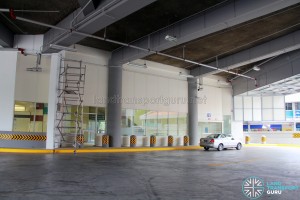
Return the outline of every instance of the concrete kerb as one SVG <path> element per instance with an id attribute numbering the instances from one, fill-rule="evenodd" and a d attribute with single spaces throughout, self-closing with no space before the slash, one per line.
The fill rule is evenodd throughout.
<path id="1" fill-rule="evenodd" d="M 124 148 L 85 148 L 77 149 L 76 151 L 77 155 L 79 153 L 120 153 L 141 152 L 166 151 L 176 151 L 195 150 L 199 150 L 203 148 L 199 146 L 176 146 L 174 147 L 142 147 L 128 148 L 130 147 Z M 52 150 L 44 149 L 35 149 L 13 148 L 0 148 L 0 153 L 12 153 L 43 154 L 72 154 L 74 153 L 74 149 L 70 148 L 63 149 L 56 149 Z M 245 147 L 281 147 L 296 148 L 300 148 L 300 143 L 299 145 L 295 144 L 244 144 Z"/>
<path id="2" fill-rule="evenodd" d="M 202 148 L 198 146 L 193 146 L 185 147 L 181 146 L 179 147 L 149 147 L 145 147 L 125 148 L 84 148 L 78 149 L 76 150 L 76 154 L 81 153 L 122 153 L 139 152 L 143 152 L 164 151 L 172 151 L 193 150 L 198 150 Z M 74 153 L 74 149 L 72 148 L 64 148 L 51 150 L 43 149 L 32 149 L 12 148 L 0 148 L 0 153 L 18 153 L 39 154 L 58 154 L 62 153 L 63 154 L 67 154 Z"/>

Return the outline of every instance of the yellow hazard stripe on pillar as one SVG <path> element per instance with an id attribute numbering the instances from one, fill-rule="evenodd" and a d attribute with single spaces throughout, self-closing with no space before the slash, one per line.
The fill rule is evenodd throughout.
<path id="1" fill-rule="evenodd" d="M 23 135 L 19 134 L 4 134 L 0 133 L 0 140 L 18 140 L 35 141 L 46 141 L 47 137 L 42 135 L 27 135 L 21 134 Z"/>

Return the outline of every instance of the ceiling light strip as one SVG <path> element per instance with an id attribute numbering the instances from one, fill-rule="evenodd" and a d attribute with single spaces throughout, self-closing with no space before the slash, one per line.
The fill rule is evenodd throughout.
<path id="1" fill-rule="evenodd" d="M 64 28 L 36 21 L 19 17 L 17 15 L 16 19 L 22 21 L 39 25 L 47 27 L 64 31 L 69 31 L 69 33 L 73 33 L 87 37 L 88 37 L 117 44 L 128 47 L 143 51 L 150 53 L 154 53 L 155 54 L 160 55 L 178 60 L 189 63 L 220 71 L 236 75 L 237 76 L 238 76 L 250 79 L 255 80 L 255 78 L 245 75 L 237 73 L 227 70 L 220 69 L 215 67 L 204 64 L 190 60 L 174 56 L 156 51 L 149 49 L 143 48 L 133 45 L 117 41 L 112 40 L 97 36 L 89 34 L 76 31 L 76 30 Z"/>

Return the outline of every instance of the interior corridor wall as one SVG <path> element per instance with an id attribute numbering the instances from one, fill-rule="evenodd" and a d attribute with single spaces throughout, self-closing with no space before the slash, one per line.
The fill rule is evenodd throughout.
<path id="1" fill-rule="evenodd" d="M 76 45 L 77 52 L 65 52 L 65 59 L 69 59 L 73 60 L 82 61 L 82 65 L 86 65 L 85 86 L 84 96 L 84 100 L 83 105 L 86 106 L 102 107 L 106 107 L 106 103 L 108 80 L 108 62 L 110 57 L 110 53 L 105 51 L 79 45 Z M 72 66 L 80 64 L 77 62 L 65 61 L 64 64 Z"/>
<path id="2" fill-rule="evenodd" d="M 228 115 L 232 116 L 232 89 L 230 85 L 226 86 L 222 85 L 219 84 L 219 80 L 217 80 L 209 78 L 203 78 L 203 86 L 201 86 L 202 90 L 198 91 L 198 117 L 199 121 L 222 121 L 224 115 Z"/>
<path id="3" fill-rule="evenodd" d="M 187 81 L 174 76 L 172 77 L 163 76 L 156 74 L 148 74 L 144 71 L 130 71 L 124 70 L 123 73 L 122 84 L 123 108 L 136 109 L 150 110 L 155 111 L 161 111 L 178 112 L 187 113 Z M 173 70 L 178 70 L 174 68 Z"/>
<path id="4" fill-rule="evenodd" d="M 36 65 L 37 56 L 29 55 L 25 56 L 19 53 L 18 52 L 17 68 L 16 75 L 15 96 L 15 100 L 18 101 L 36 102 L 43 103 L 47 103 L 48 101 L 49 80 L 50 72 L 51 56 L 45 55 L 42 56 L 41 63 L 40 67 L 42 68 L 42 72 L 34 72 L 28 71 L 25 69 L 35 67 Z"/>

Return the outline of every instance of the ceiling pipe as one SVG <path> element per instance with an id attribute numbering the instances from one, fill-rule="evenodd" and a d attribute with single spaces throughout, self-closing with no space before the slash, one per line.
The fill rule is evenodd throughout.
<path id="1" fill-rule="evenodd" d="M 74 30 L 79 28 L 87 23 L 91 20 L 92 20 L 96 17 L 98 17 L 104 15 L 108 16 L 106 13 L 107 10 L 112 8 L 116 7 L 124 2 L 128 1 L 126 0 L 113 0 L 101 8 L 102 9 L 97 10 L 78 22 L 74 25 L 71 24 L 71 29 L 73 29 Z M 47 46 L 50 44 L 56 44 L 60 42 L 69 32 L 69 28 L 68 31 L 64 31 L 64 32 L 56 36 L 49 42 L 45 45 L 42 46 Z M 83 12 L 84 9 L 81 9 L 81 11 L 79 13 Z M 76 16 L 75 18 L 72 20 L 75 20 Z"/>
<path id="2" fill-rule="evenodd" d="M 272 60 L 282 54 L 278 54 L 280 55 L 277 55 L 268 59 L 261 63 L 257 65 L 256 65 L 252 68 L 248 70 L 241 74 L 243 74 L 243 75 L 253 70 L 258 71 L 260 70 L 259 66 L 260 66 Z M 234 77 L 228 81 L 230 81 L 230 82 L 238 78 L 238 76 Z M 258 69 L 259 69 L 259 70 L 255 70 Z"/>
<path id="3" fill-rule="evenodd" d="M 87 37 L 105 41 L 123 46 L 129 47 L 132 48 L 146 52 L 155 54 L 175 59 L 181 61 L 197 65 L 227 73 L 246 78 L 250 79 L 255 80 L 255 78 L 242 74 L 241 74 L 227 70 L 222 69 L 197 62 L 183 58 L 178 57 L 163 53 L 153 50 L 144 48 L 129 44 L 109 39 L 89 34 L 80 32 L 75 29 L 69 29 L 56 26 L 36 21 L 16 16 L 15 19 L 26 22 L 43 26 L 59 30 L 68 32 L 70 34 L 72 33 Z"/>
<path id="4" fill-rule="evenodd" d="M 93 0 L 89 0 L 85 5 L 76 15 L 72 20 L 70 24 L 70 27 L 73 27 L 73 23 L 77 18 L 84 10 L 92 1 Z"/>

